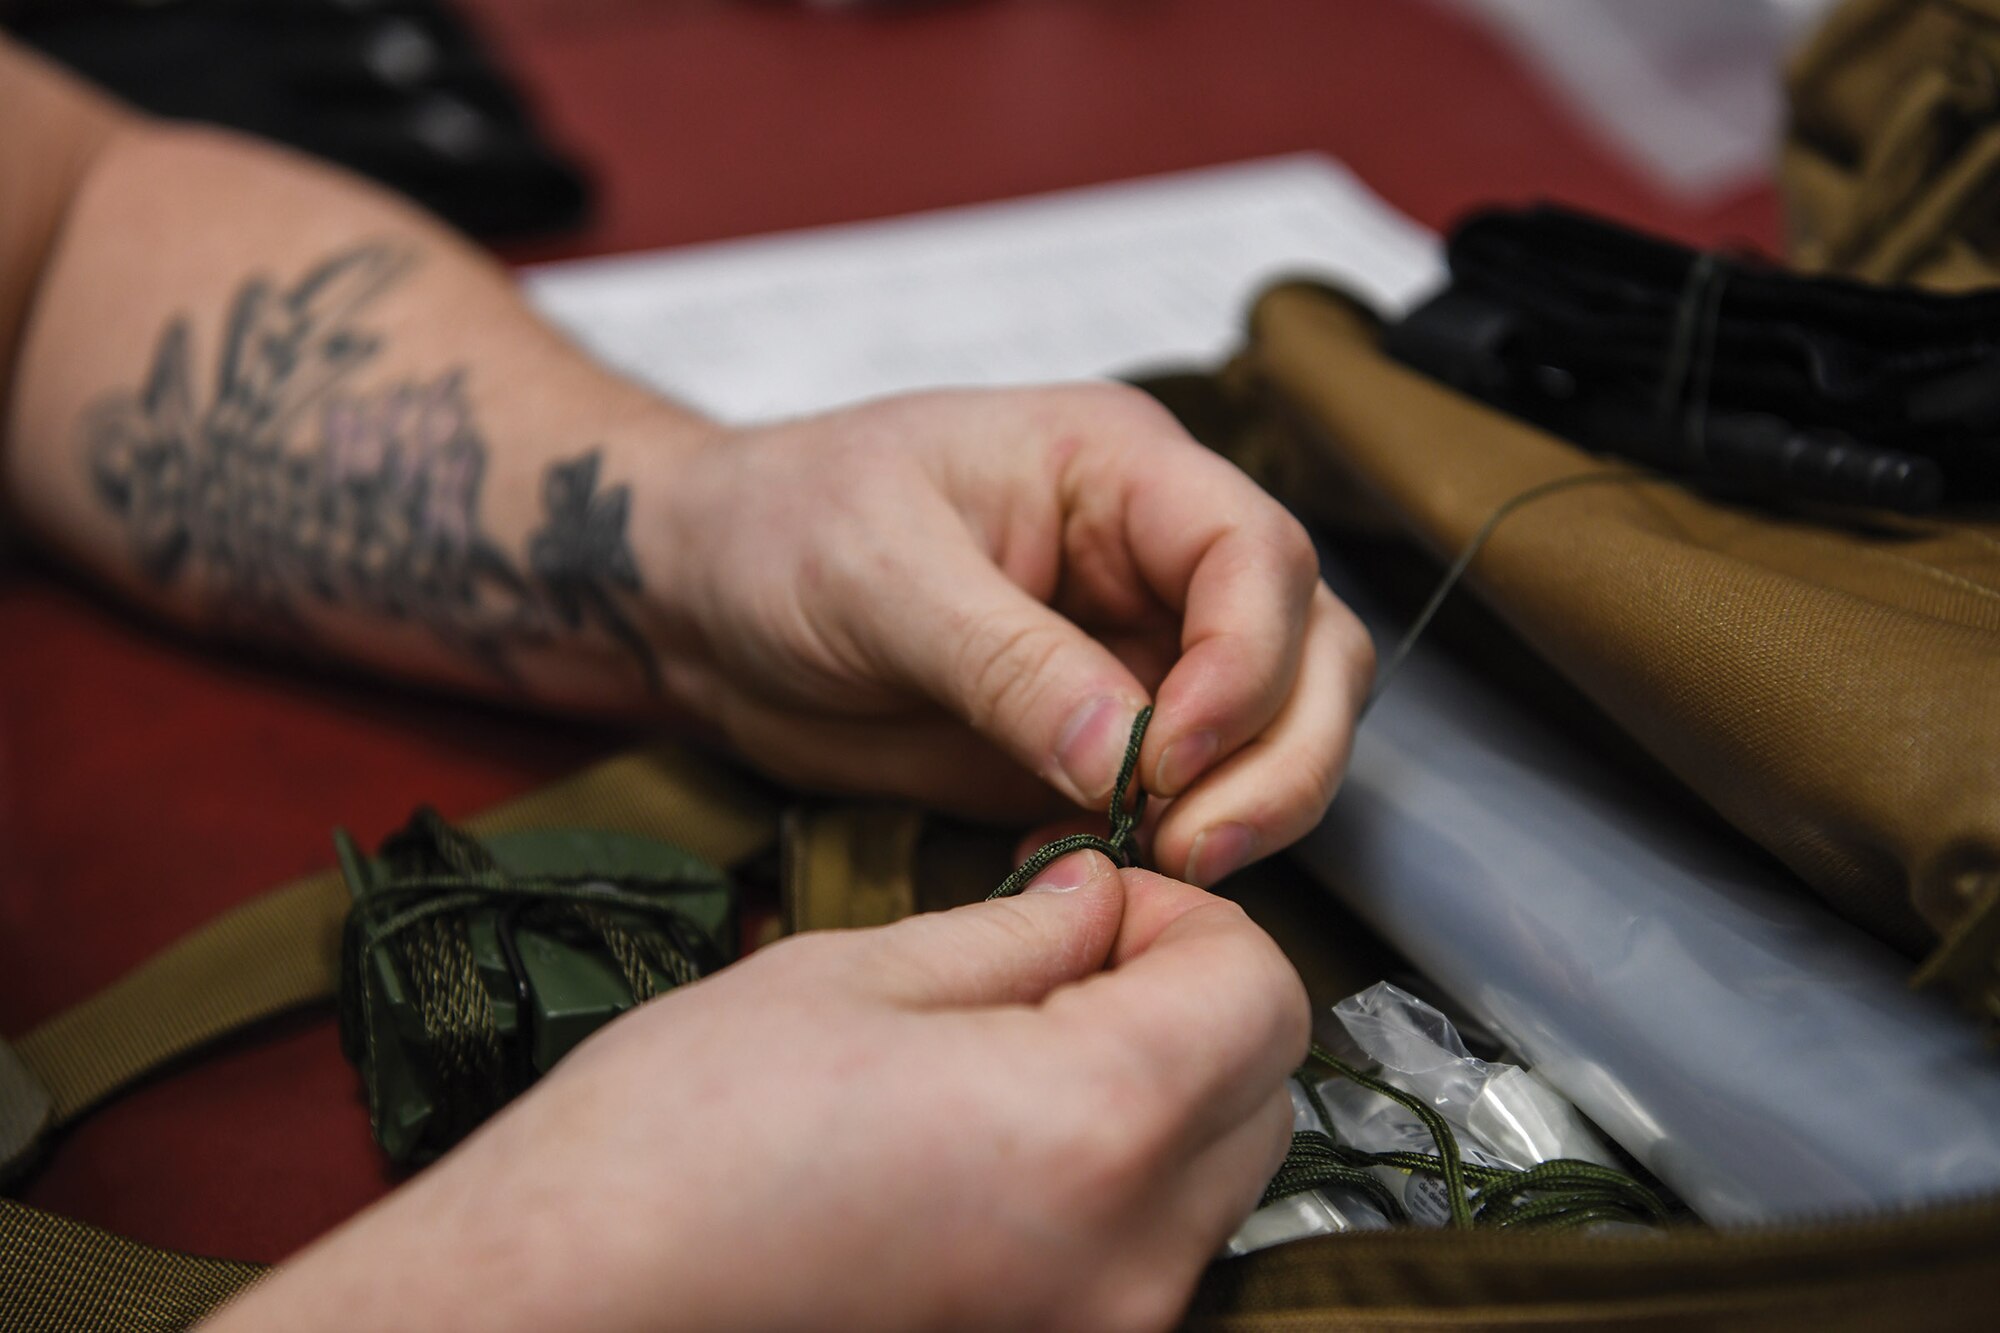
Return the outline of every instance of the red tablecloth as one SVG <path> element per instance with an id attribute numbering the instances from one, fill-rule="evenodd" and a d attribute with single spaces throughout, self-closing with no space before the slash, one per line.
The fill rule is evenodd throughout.
<path id="1" fill-rule="evenodd" d="M 1553 196 L 1706 243 L 1774 244 L 1777 212 L 1768 189 L 1699 211 L 1663 198 L 1584 132 L 1499 46 L 1461 20 L 1411 0 L 1135 0 L 965 3 L 870 15 L 662 0 L 470 0 L 562 139 L 589 160 L 602 182 L 601 219 L 577 238 L 513 258 L 592 254 L 872 217 L 1296 150 L 1319 150 L 1343 159 L 1392 203 L 1434 227 L 1479 201 Z M 248 661 L 163 633 L 32 562 L 0 570 L 0 1032 L 16 1034 L 92 992 L 221 909 L 330 859 L 328 830 L 336 821 L 373 841 L 426 799 L 458 816 L 554 777 L 623 740 L 605 731 L 447 702 L 379 684 Z M 290 1019 L 123 1096 L 72 1131 L 24 1193 L 26 1200 L 161 1246 L 273 1261 L 352 1213 L 393 1184 L 371 1146 L 355 1080 L 338 1053 L 328 1014 Z"/>

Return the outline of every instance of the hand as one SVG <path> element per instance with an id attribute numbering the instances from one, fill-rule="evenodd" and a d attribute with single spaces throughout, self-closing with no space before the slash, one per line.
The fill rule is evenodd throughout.
<path id="1" fill-rule="evenodd" d="M 1231 903 L 1086 851 L 1056 864 L 1024 895 L 870 930 L 794 937 L 612 1023 L 440 1164 L 262 1284 L 217 1321 L 224 1328 L 514 1329 L 1150 1329 L 1167 1327 L 1183 1308 L 1201 1268 L 1255 1203 L 1287 1146 L 1293 1116 L 1283 1080 L 1304 1056 L 1309 1018 L 1303 987 L 1276 947 Z"/>
<path id="2" fill-rule="evenodd" d="M 1163 869 L 1203 885 L 1296 839 L 1317 822 L 1335 790 L 1373 663 L 1367 634 L 1318 579 L 1314 549 L 1300 525 L 1237 469 L 1187 438 L 1166 412 L 1137 391 L 1107 385 L 915 395 L 721 437 L 690 455 L 674 480 L 668 519 L 640 538 L 665 598 L 668 689 L 755 762 L 800 786 L 885 791 L 984 814 L 1049 814 L 1048 786 L 1082 807 L 1104 807 L 1135 713 L 1150 696 L 1158 702 L 1138 773 L 1150 793 L 1174 799 L 1156 828 L 1152 856 Z"/>

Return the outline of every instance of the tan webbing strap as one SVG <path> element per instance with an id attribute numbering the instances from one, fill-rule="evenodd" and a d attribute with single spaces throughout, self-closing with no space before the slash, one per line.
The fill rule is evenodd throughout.
<path id="1" fill-rule="evenodd" d="M 341 927 L 349 898 L 337 872 L 327 871 L 294 882 L 226 913 L 157 955 L 105 990 L 45 1023 L 13 1044 L 15 1055 L 42 1083 L 54 1105 L 50 1128 L 69 1121 L 134 1079 L 231 1031 L 294 1007 L 333 996 L 337 988 Z M 776 808 L 771 798 L 740 773 L 685 749 L 671 749 L 621 756 L 466 822 L 475 834 L 534 828 L 582 827 L 646 835 L 677 844 L 718 865 L 730 866 L 761 850 L 775 838 Z"/>
<path id="2" fill-rule="evenodd" d="M 105 990 L 53 1018 L 14 1044 L 17 1056 L 37 1075 L 53 1102 L 52 1127 L 67 1122 L 125 1084 L 166 1061 L 246 1024 L 332 994 L 339 954 L 340 925 L 348 897 L 337 872 L 323 872 L 269 893 L 221 916 L 148 961 Z"/>
<path id="3" fill-rule="evenodd" d="M 0 1198 L 0 1291 L 0 1333 L 165 1333 L 188 1328 L 265 1273 L 260 1265 L 204 1258 L 154 1249 L 70 1220 Z"/>
<path id="4" fill-rule="evenodd" d="M 791 932 L 880 926 L 900 920 L 918 911 L 914 874 L 917 846 L 924 822 L 921 812 L 911 806 L 841 805 L 789 813 L 785 821 L 783 843 L 783 886 L 786 921 Z"/>

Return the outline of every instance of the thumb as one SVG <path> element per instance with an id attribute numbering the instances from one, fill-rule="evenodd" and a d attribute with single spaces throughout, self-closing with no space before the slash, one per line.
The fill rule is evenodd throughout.
<path id="1" fill-rule="evenodd" d="M 983 552 L 968 544 L 910 571 L 906 597 L 878 603 L 879 612 L 905 621 L 880 636 L 899 655 L 901 669 L 925 691 L 1071 800 L 1093 809 L 1106 804 L 1136 716 L 1149 696 L 1135 676 L 1107 647 L 1012 582 Z"/>
<path id="2" fill-rule="evenodd" d="M 1118 938 L 1125 905 L 1122 875 L 1107 857 L 1086 849 L 1051 863 L 1019 896 L 912 917 L 867 933 L 867 954 L 861 961 L 870 987 L 893 1002 L 919 1008 L 1035 1003 L 1059 986 L 1082 979 L 1103 969 Z"/>

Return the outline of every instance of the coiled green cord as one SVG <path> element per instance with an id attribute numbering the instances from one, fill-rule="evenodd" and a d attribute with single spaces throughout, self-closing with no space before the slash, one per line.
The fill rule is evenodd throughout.
<path id="1" fill-rule="evenodd" d="M 1435 1109 L 1414 1095 L 1370 1075 L 1315 1044 L 1310 1048 L 1307 1065 L 1295 1076 L 1322 1124 L 1332 1127 L 1332 1118 L 1307 1073 L 1317 1064 L 1403 1106 L 1421 1122 L 1438 1147 L 1438 1152 L 1370 1152 L 1338 1143 L 1329 1133 L 1296 1131 L 1286 1161 L 1263 1195 L 1266 1204 L 1310 1190 L 1337 1185 L 1360 1189 L 1395 1223 L 1408 1223 L 1408 1213 L 1372 1171 L 1381 1167 L 1437 1177 L 1443 1184 L 1452 1227 L 1561 1229 L 1605 1220 L 1657 1224 L 1670 1220 L 1674 1212 L 1656 1192 L 1622 1171 L 1577 1159 L 1553 1159 L 1529 1168 L 1492 1167 L 1463 1161 L 1453 1129 Z"/>

